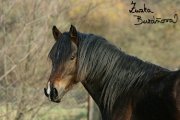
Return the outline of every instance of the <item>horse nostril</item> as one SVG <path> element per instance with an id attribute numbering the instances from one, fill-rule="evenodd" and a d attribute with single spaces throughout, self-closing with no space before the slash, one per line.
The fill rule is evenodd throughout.
<path id="1" fill-rule="evenodd" d="M 51 93 L 50 91 L 50 96 L 51 100 L 55 100 L 58 96 L 58 92 L 56 88 L 52 88 Z"/>
<path id="2" fill-rule="evenodd" d="M 49 97 L 48 93 L 47 95 L 47 90 L 48 89 L 44 88 L 44 93 L 46 97 Z"/>
<path id="3" fill-rule="evenodd" d="M 56 88 L 53 88 L 54 93 L 54 97 L 57 97 L 58 96 L 58 92 Z"/>

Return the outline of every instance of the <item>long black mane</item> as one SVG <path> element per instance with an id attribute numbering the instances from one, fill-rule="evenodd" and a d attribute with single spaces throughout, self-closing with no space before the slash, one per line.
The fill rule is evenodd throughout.
<path id="1" fill-rule="evenodd" d="M 90 82 L 94 86 L 93 82 L 99 84 L 104 87 L 98 89 L 103 93 L 101 93 L 101 97 L 99 100 L 95 100 L 99 103 L 103 101 L 103 104 L 101 105 L 104 109 L 108 110 L 107 112 L 111 111 L 116 99 L 120 97 L 121 99 L 121 106 L 125 105 L 125 102 L 129 102 L 128 101 L 133 99 L 133 95 L 137 96 L 138 92 L 143 92 L 143 88 L 154 78 L 156 73 L 158 73 L 159 74 L 161 72 L 165 73 L 170 71 L 166 69 L 156 65 L 141 60 L 133 56 L 128 55 L 115 46 L 110 43 L 102 37 L 91 34 L 84 34 L 80 33 L 78 34 L 80 43 L 78 53 L 78 76 L 81 81 L 86 80 L 86 82 Z"/>

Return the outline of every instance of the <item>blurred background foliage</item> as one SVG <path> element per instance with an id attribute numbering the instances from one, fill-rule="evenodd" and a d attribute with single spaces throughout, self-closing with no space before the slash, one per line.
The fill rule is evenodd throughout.
<path id="1" fill-rule="evenodd" d="M 5 120 L 51 120 L 87 120 L 87 93 L 80 83 L 76 86 L 66 95 L 61 104 L 57 104 L 49 102 L 43 93 L 43 88 L 44 88 L 49 76 L 51 68 L 51 63 L 47 56 L 54 42 L 51 30 L 52 26 L 55 25 L 63 32 L 69 30 L 70 24 L 74 24 L 80 32 L 91 33 L 102 36 L 116 45 L 124 51 L 131 55 L 137 56 L 142 59 L 165 67 L 173 70 L 180 67 L 180 20 L 175 24 L 165 24 L 145 25 L 135 26 L 136 19 L 129 13 L 129 9 L 131 9 L 130 0 L 52 0 L 0 0 L 0 80 L 0 119 Z M 180 0 L 156 0 L 152 1 L 146 0 L 133 0 L 137 3 L 137 7 L 142 7 L 145 2 L 147 7 L 155 12 L 152 14 L 139 14 L 145 18 L 153 17 L 172 18 L 176 12 L 180 16 Z"/>

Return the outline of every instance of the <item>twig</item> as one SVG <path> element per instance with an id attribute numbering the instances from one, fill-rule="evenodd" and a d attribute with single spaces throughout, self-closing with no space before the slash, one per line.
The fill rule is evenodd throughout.
<path id="1" fill-rule="evenodd" d="M 35 48 L 31 49 L 31 51 L 24 56 L 24 57 L 19 60 L 19 62 L 12 67 L 8 70 L 7 70 L 5 74 L 0 77 L 0 81 L 3 80 L 4 76 L 5 77 L 12 71 L 22 62 L 34 51 L 37 47 L 33 47 Z M 39 47 L 40 47 L 40 46 L 39 45 Z"/>

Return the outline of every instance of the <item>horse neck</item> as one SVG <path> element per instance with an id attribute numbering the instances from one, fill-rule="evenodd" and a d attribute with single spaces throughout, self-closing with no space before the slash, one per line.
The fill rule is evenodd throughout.
<path id="1" fill-rule="evenodd" d="M 99 107 L 101 112 L 104 116 L 108 115 L 113 114 L 113 107 L 116 107 L 116 101 L 122 101 L 117 104 L 123 108 L 125 104 L 128 104 L 129 100 L 133 93 L 143 85 L 147 84 L 148 80 L 151 79 L 153 74 L 157 71 L 162 70 L 162 68 L 156 66 L 149 63 L 146 63 L 132 56 L 127 55 L 123 52 L 103 39 L 92 35 L 88 35 L 80 34 L 81 37 L 79 46 L 80 48 L 78 52 L 78 78 L 77 79 L 81 81 L 84 86 Z"/>
<path id="2" fill-rule="evenodd" d="M 81 67 L 78 65 L 80 68 L 77 69 L 80 69 L 80 72 L 78 72 L 78 78 L 79 76 L 81 77 L 76 79 L 80 80 L 83 85 L 88 92 L 96 103 L 100 109 L 101 113 L 103 113 L 104 109 L 103 105 L 101 104 L 103 104 L 101 100 L 103 95 L 102 96 L 103 91 L 102 93 L 104 86 L 104 82 L 101 78 L 103 74 L 102 73 L 98 73 L 100 77 L 96 78 L 98 77 L 93 77 L 87 73 L 92 73 L 93 71 L 93 69 L 89 70 L 91 69 L 85 69 L 89 66 L 85 66 L 89 63 L 82 62 L 82 60 L 80 64 L 84 64 L 86 65 L 82 66 Z M 88 41 L 87 36 L 90 36 L 88 35 L 79 33 L 80 39 L 79 38 L 80 44 L 81 46 L 83 43 L 84 42 Z M 85 54 L 84 53 L 84 48 L 81 48 L 78 53 L 79 54 L 83 55 L 81 56 L 86 56 L 81 54 Z M 85 59 L 87 58 L 82 58 Z M 88 47 L 87 45 L 86 47 Z M 101 72 L 100 70 L 99 72 Z"/>
<path id="3" fill-rule="evenodd" d="M 106 115 L 107 111 L 105 110 L 103 105 L 101 101 L 100 102 L 102 94 L 102 90 L 101 89 L 99 89 L 103 87 L 99 85 L 101 84 L 97 82 L 98 83 L 90 82 L 89 82 L 85 80 L 81 82 L 90 95 L 98 106 L 100 111 L 102 115 L 103 118 L 104 116 L 103 120 L 105 120 L 107 118 Z"/>
<path id="4" fill-rule="evenodd" d="M 94 100 L 99 107 L 100 107 L 100 103 L 101 105 L 100 100 L 100 99 L 102 91 L 100 88 L 102 88 L 102 85 L 101 87 L 99 83 L 89 82 L 85 80 L 84 80 L 81 82 L 85 88 Z"/>

